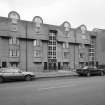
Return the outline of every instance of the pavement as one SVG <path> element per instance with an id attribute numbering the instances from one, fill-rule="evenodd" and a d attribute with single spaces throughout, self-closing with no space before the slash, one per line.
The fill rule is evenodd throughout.
<path id="1" fill-rule="evenodd" d="M 49 78 L 52 77 L 50 78 L 55 77 L 59 77 L 72 76 L 77 76 L 78 74 L 74 71 L 70 71 L 58 70 L 60 71 L 56 71 L 48 72 L 49 71 L 45 72 L 35 72 L 36 78 Z"/>

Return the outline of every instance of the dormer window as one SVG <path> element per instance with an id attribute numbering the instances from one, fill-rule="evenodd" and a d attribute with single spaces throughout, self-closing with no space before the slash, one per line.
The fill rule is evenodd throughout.
<path id="1" fill-rule="evenodd" d="M 36 15 L 33 19 L 34 24 L 35 22 L 35 27 L 37 28 L 35 28 L 37 33 L 39 33 L 39 32 L 41 25 L 42 23 L 43 25 L 43 21 L 41 17 L 37 16 Z"/>
<path id="2" fill-rule="evenodd" d="M 81 28 L 81 31 L 83 34 L 86 33 L 87 29 L 85 25 L 81 25 L 80 30 Z"/>
<path id="3" fill-rule="evenodd" d="M 9 17 L 12 21 L 11 20 L 12 24 L 17 24 L 18 20 L 20 20 L 20 17 L 18 13 L 14 11 L 11 11 L 8 15 L 8 19 Z"/>
<path id="4" fill-rule="evenodd" d="M 63 23 L 63 24 L 65 31 L 65 32 L 69 32 L 71 27 L 70 23 L 66 21 Z"/>

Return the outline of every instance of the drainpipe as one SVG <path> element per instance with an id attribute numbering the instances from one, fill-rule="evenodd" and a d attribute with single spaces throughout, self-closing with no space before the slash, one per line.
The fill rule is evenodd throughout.
<path id="1" fill-rule="evenodd" d="M 28 64 L 27 59 L 28 61 L 27 56 L 27 21 L 26 23 L 26 71 L 28 71 Z"/>
<path id="2" fill-rule="evenodd" d="M 75 50 L 76 38 L 76 30 L 74 30 L 74 70 L 76 68 L 75 65 Z"/>

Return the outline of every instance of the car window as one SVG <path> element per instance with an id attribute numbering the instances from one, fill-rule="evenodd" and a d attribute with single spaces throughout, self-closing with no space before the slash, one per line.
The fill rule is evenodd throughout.
<path id="1" fill-rule="evenodd" d="M 85 66 L 84 68 L 83 66 L 83 69 L 87 69 L 88 67 L 89 66 Z"/>
<path id="2" fill-rule="evenodd" d="M 19 69 L 7 68 L 8 69 L 4 69 L 3 72 L 9 73 L 13 72 L 11 73 L 19 72 Z"/>
<path id="3" fill-rule="evenodd" d="M 97 69 L 95 66 L 94 69 Z"/>

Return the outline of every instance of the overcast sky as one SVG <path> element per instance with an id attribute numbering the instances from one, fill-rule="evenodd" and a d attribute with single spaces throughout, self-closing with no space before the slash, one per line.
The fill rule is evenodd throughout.
<path id="1" fill-rule="evenodd" d="M 75 28 L 82 24 L 84 24 L 86 25 L 88 30 L 92 30 L 94 28 L 100 28 L 105 29 L 105 0 L 0 0 L 0 16 L 7 17 L 9 12 L 15 10 L 13 11 L 17 11 L 19 13 L 22 20 L 26 20 L 30 21 L 32 20 L 34 16 L 41 16 L 43 20 L 44 23 L 48 24 L 59 25 L 63 23 L 65 21 L 69 21 L 71 25 L 72 28 Z"/>

